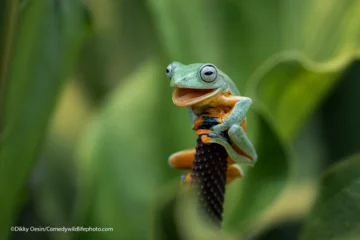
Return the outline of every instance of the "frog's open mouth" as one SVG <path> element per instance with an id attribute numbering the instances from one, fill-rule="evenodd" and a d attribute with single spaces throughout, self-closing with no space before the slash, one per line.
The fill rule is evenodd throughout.
<path id="1" fill-rule="evenodd" d="M 201 101 L 202 100 L 206 99 L 206 97 L 213 94 L 217 89 L 201 89 L 181 88 L 175 88 L 175 89 L 172 96 L 173 102 L 178 106 L 188 106 Z"/>

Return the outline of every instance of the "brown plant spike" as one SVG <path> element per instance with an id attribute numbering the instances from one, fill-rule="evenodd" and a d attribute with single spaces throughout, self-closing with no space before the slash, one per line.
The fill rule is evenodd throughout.
<path id="1" fill-rule="evenodd" d="M 201 205 L 210 218 L 212 222 L 216 224 L 220 229 L 221 225 L 225 192 L 227 165 L 227 157 L 228 155 L 224 147 L 218 144 L 204 144 L 201 139 L 201 135 L 199 135 L 197 141 L 196 153 L 192 171 L 192 185 L 195 190 L 198 197 L 199 204 Z"/>

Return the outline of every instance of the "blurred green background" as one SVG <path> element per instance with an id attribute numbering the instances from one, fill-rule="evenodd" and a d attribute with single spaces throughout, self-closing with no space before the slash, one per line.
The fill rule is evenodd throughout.
<path id="1" fill-rule="evenodd" d="M 0 6 L 0 239 L 288 239 L 360 239 L 360 156 L 355 154 L 360 150 L 360 91 L 360 4 L 360 0 L 171 0 L 1 0 Z M 193 200 L 180 193 L 179 176 L 183 172 L 169 168 L 166 158 L 174 152 L 195 146 L 196 137 L 190 126 L 187 110 L 176 107 L 171 100 L 172 90 L 165 75 L 165 67 L 174 60 L 187 64 L 197 62 L 212 62 L 230 76 L 243 94 L 253 99 L 253 105 L 248 117 L 249 135 L 258 150 L 259 159 L 255 168 L 246 169 L 246 176 L 227 186 L 223 230 L 219 232 L 204 224 L 195 212 Z M 83 226 L 88 227 L 113 228 L 113 232 L 30 232 L 10 231 L 10 226 L 59 227 Z"/>

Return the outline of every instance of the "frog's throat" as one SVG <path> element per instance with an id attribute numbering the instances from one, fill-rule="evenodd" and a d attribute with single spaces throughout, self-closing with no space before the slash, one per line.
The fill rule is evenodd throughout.
<path id="1" fill-rule="evenodd" d="M 183 107 L 186 106 L 190 106 L 204 100 L 209 98 L 217 94 L 219 89 L 218 88 L 208 89 L 202 89 L 182 88 L 176 88 L 173 92 L 172 99 L 175 105 Z"/>

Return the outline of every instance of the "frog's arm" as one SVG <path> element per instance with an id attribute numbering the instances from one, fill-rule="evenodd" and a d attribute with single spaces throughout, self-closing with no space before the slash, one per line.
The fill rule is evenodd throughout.
<path id="1" fill-rule="evenodd" d="M 251 105 L 252 101 L 250 98 L 241 96 L 235 96 L 231 95 L 229 96 L 223 96 L 222 102 L 229 106 L 234 106 L 232 110 L 228 113 L 223 116 L 221 120 L 221 123 L 212 127 L 211 129 L 219 132 L 227 130 L 233 125 L 235 124 L 239 124 L 245 117 Z"/>
<path id="2" fill-rule="evenodd" d="M 257 158 L 256 150 L 251 142 L 248 138 L 246 134 L 244 129 L 239 125 L 245 118 L 246 114 L 251 106 L 252 100 L 247 97 L 236 95 L 240 93 L 239 92 L 236 87 L 236 85 L 230 80 L 232 79 L 227 79 L 229 88 L 231 95 L 225 95 L 221 96 L 220 103 L 233 108 L 232 110 L 223 116 L 218 120 L 219 124 L 215 125 L 210 129 L 218 133 L 220 132 L 228 130 L 229 136 L 232 142 L 231 146 L 225 142 L 222 142 L 222 139 L 214 138 L 213 137 L 211 142 L 215 142 L 224 146 L 227 150 L 229 154 L 233 159 L 239 163 L 246 163 L 252 165 L 256 162 Z"/>

